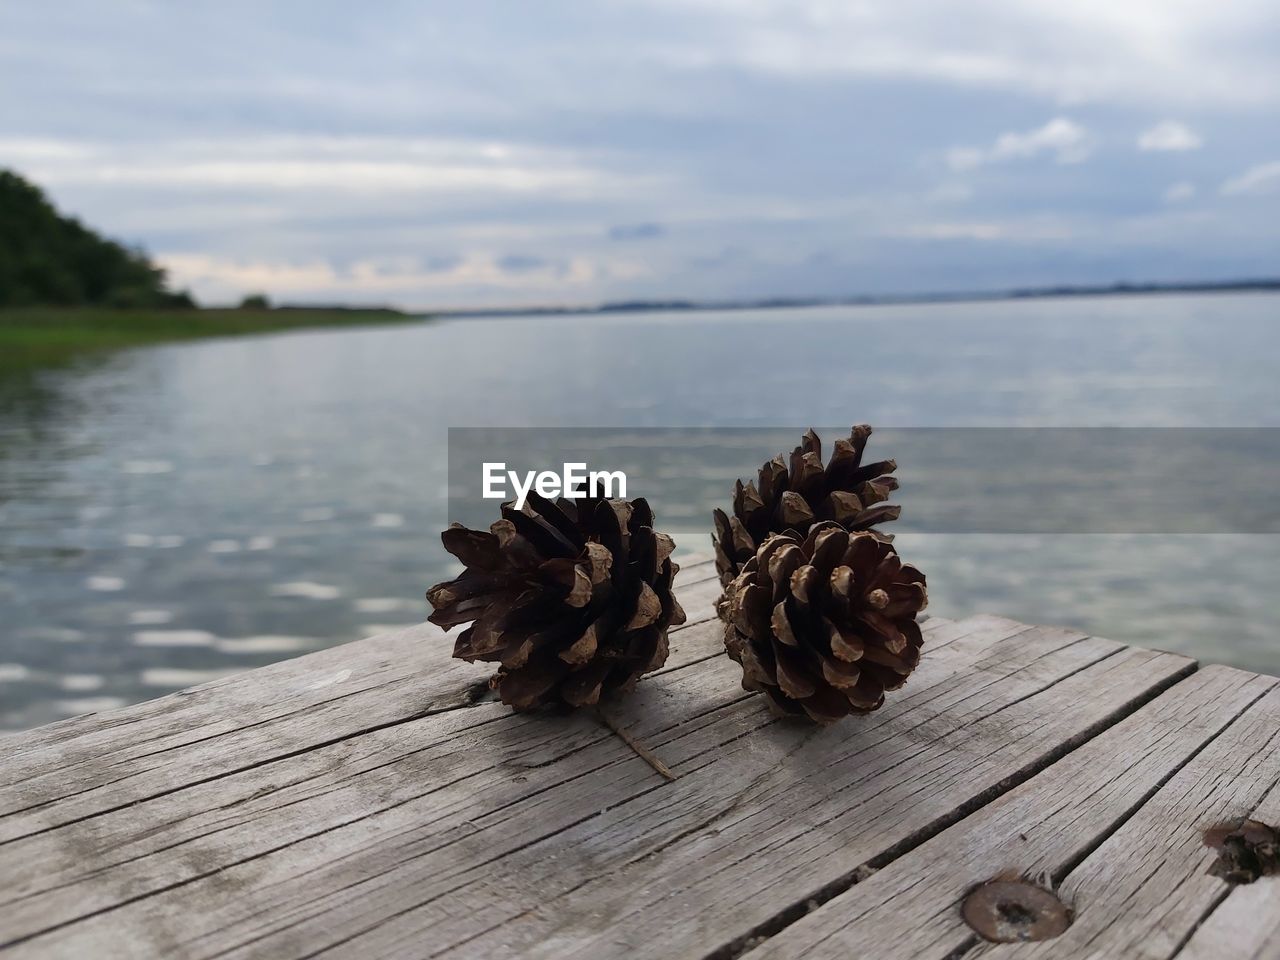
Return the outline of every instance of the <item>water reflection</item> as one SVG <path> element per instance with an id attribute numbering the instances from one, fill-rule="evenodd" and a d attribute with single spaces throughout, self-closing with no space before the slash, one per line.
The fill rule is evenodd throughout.
<path id="1" fill-rule="evenodd" d="M 419 621 L 426 614 L 423 587 L 454 569 L 435 536 L 445 517 L 447 427 L 451 425 L 770 425 L 867 421 L 891 426 L 1008 425 L 1280 426 L 1280 391 L 1269 369 L 1277 352 L 1276 296 L 1250 295 L 610 317 L 519 318 L 310 333 L 153 348 L 0 386 L 0 726 L 19 727 L 144 698 L 320 647 Z M 913 559 L 930 572 L 932 611 L 944 615 L 990 610 L 1278 672 L 1274 538 L 912 535 Z M 707 548 L 705 518 L 676 504 L 665 519 L 686 548 Z"/>

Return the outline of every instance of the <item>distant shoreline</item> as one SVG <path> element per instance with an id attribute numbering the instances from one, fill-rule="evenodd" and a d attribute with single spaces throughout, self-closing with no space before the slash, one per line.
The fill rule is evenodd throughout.
<path id="1" fill-rule="evenodd" d="M 92 307 L 7 308 L 0 310 L 0 375 L 60 365 L 85 353 L 181 341 L 297 330 L 422 322 L 426 316 L 384 308 L 308 307 L 286 307 L 263 309 L 108 309 Z"/>
<path id="2" fill-rule="evenodd" d="M 725 311 L 800 308 L 831 306 L 871 306 L 984 302 L 1081 297 L 1250 292 L 1280 292 L 1280 278 L 1174 283 L 1118 283 L 1102 285 L 1061 285 L 984 291 L 798 298 L 777 297 L 748 300 L 703 301 L 679 299 L 614 301 L 585 306 L 540 306 L 434 310 L 431 315 L 444 318 L 571 315 L 669 311 Z"/>
<path id="3" fill-rule="evenodd" d="M 283 305 L 264 309 L 222 308 L 167 309 L 108 309 L 93 307 L 0 308 L 0 375 L 60 365 L 86 353 L 190 340 L 298 330 L 415 323 L 440 318 L 498 317 L 621 314 L 646 312 L 793 309 L 832 306 L 874 306 L 990 302 L 1059 298 L 1255 292 L 1280 292 L 1280 279 L 1250 279 L 1230 281 L 1171 283 L 1125 283 L 1085 286 L 1064 285 L 992 291 L 715 301 L 669 300 L 618 301 L 586 306 L 545 306 L 419 311 L 406 311 L 385 307 Z"/>

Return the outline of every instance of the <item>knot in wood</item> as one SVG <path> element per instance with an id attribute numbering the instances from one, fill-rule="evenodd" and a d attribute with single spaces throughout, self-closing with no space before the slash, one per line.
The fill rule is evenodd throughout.
<path id="1" fill-rule="evenodd" d="M 984 939 L 994 942 L 1016 942 L 1045 940 L 1058 936 L 1067 929 L 1071 921 L 1071 912 L 1055 894 L 1034 884 L 1019 880 L 993 880 L 979 886 L 969 893 L 962 906 L 962 916 L 966 923 Z"/>

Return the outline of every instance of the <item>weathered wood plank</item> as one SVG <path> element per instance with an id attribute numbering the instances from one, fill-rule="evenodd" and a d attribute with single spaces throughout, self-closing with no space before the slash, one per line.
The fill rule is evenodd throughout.
<path id="1" fill-rule="evenodd" d="M 565 778 L 627 761 L 642 784 L 654 776 L 609 734 L 584 718 L 518 717 L 499 704 L 487 703 L 387 728 L 193 788 L 0 846 L 0 925 L 14 936 L 24 936 L 164 886 L 208 872 L 429 794 L 431 821 L 442 836 L 495 805 L 507 808 Z M 648 681 L 617 707 L 616 716 L 652 740 L 719 705 L 744 698 L 727 658 L 693 674 Z M 934 652 L 967 632 L 946 621 L 930 621 L 927 636 L 937 636 Z M 688 632 L 708 651 L 719 648 L 719 627 L 705 623 Z M 978 623 L 992 636 L 1013 634 L 1026 628 L 1010 621 Z M 572 756 L 576 772 L 553 768 L 555 760 Z M 249 822 L 253 832 L 235 832 Z"/>
<path id="2" fill-rule="evenodd" d="M 214 835 L 221 848 L 210 862 L 182 844 L 141 857 L 164 876 L 196 876 L 19 944 L 14 955 L 129 943 L 141 953 L 298 955 L 343 943 L 343 951 L 379 956 L 453 949 L 474 956 L 626 953 L 628 943 L 665 956 L 714 951 L 868 861 L 945 824 L 1048 763 L 1186 672 L 1190 661 L 1036 627 L 993 642 L 962 636 L 936 650 L 897 699 L 856 728 L 815 729 L 773 722 L 755 699 L 703 702 L 710 709 L 671 729 L 645 732 L 682 779 L 668 786 L 607 740 L 521 768 L 505 766 L 487 780 L 470 776 L 421 789 L 435 767 L 431 750 L 389 783 L 343 776 L 341 759 L 312 811 L 255 809 L 253 798 L 231 807 L 254 814 Z M 257 832 L 270 837 L 283 818 L 311 820 L 327 802 L 371 814 L 263 854 L 234 861 L 236 846 Z M 647 680 L 645 696 L 673 699 L 708 697 L 691 670 Z M 546 717 L 483 724 L 490 748 L 508 743 L 519 750 L 528 726 Z M 697 678 L 720 691 L 722 659 L 696 670 Z M 525 794 L 502 793 L 522 777 L 536 785 Z M 419 797 L 388 793 L 418 782 Z M 113 896 L 137 887 L 137 876 L 123 880 Z M 85 836 L 79 823 L 62 834 Z M 452 764 L 470 752 L 458 745 Z M 567 729 L 586 720 L 564 718 Z"/>
<path id="3" fill-rule="evenodd" d="M 983 882 L 1000 876 L 1059 877 L 1096 849 L 1087 861 L 1135 878 L 1151 874 L 1151 862 L 1185 839 L 1177 822 L 1166 822 L 1159 795 L 1182 792 L 1190 814 L 1201 798 L 1185 795 L 1184 774 L 1194 778 L 1197 763 L 1224 774 L 1234 761 L 1222 761 L 1220 753 L 1234 753 L 1239 736 L 1271 729 L 1253 744 L 1259 749 L 1279 734 L 1277 680 L 1213 666 L 1195 674 L 1017 788 L 827 902 L 747 954 L 746 960 L 845 958 L 872 949 L 877 958 L 950 958 L 972 948 L 965 956 L 1169 956 L 1168 945 L 1148 934 L 1153 904 L 1136 906 L 1121 885 L 1093 876 L 1064 890 L 1064 896 L 1080 914 L 1070 935 L 1040 944 L 983 945 L 961 919 L 960 905 L 967 892 Z M 1167 908 L 1157 907 L 1153 914 L 1171 913 L 1193 924 L 1209 901 L 1203 889 L 1186 901 L 1176 895 L 1179 884 L 1158 882 L 1149 892 L 1173 898 Z M 1229 780 L 1219 782 L 1219 790 L 1246 803 L 1250 791 Z M 1202 848 L 1188 851 L 1203 870 L 1209 859 Z M 1180 770 L 1184 771 L 1157 794 L 1158 787 Z M 1140 838 L 1146 851 L 1125 839 Z M 1280 750 L 1270 764 L 1280 770 Z M 1114 942 L 1099 942 L 1098 933 Z"/>
<path id="4" fill-rule="evenodd" d="M 1273 795 L 1280 780 L 1280 690 L 1273 689 L 1187 764 L 1061 882 L 1061 896 L 1074 907 L 1077 915 L 1069 930 L 1060 937 L 1016 954 L 1041 958 L 1075 954 L 1103 958 L 1168 958 L 1174 956 L 1230 888 L 1225 882 L 1207 872 L 1216 855 L 1204 844 L 1202 830 L 1225 820 L 1252 815 L 1266 796 Z M 983 946 L 980 956 L 1013 956 L 1008 947 Z M 1264 923 L 1280 909 L 1274 904 L 1260 916 Z M 1208 668 L 1205 672 L 1225 672 L 1227 668 Z M 1225 960 L 1232 955 L 1221 952 L 1215 955 Z"/>
<path id="5" fill-rule="evenodd" d="M 470 834 L 474 820 L 490 808 L 509 809 L 567 779 L 625 763 L 638 791 L 652 786 L 654 774 L 610 734 L 584 717 L 517 716 L 498 703 L 485 704 L 421 718 L 245 771 L 0 846 L 0 874 L 7 878 L 0 899 L 0 929 L 19 938 L 175 883 L 181 883 L 335 828 L 411 802 L 442 844 L 459 832 Z M 737 684 L 736 668 L 724 657 L 697 670 L 672 670 L 650 679 L 616 707 L 616 716 L 657 745 L 678 728 L 685 737 L 696 732 L 703 716 L 747 696 Z M 944 620 L 930 620 L 925 633 L 935 654 L 973 631 Z M 690 656 L 720 649 L 719 626 L 707 622 L 684 632 Z M 1010 621 L 978 618 L 972 627 L 992 638 L 1028 629 Z"/>
<path id="6" fill-rule="evenodd" d="M 1280 955 L 1280 877 L 1274 876 L 1231 888 L 1220 905 L 1203 921 L 1177 956 L 1178 960 L 1273 960 Z M 1252 817 L 1274 827 L 1280 826 L 1280 786 L 1267 793 L 1252 813 Z"/>
<path id="7" fill-rule="evenodd" d="M 1280 881 L 1271 877 L 1234 889 L 1200 926 L 1177 956 L 1178 960 L 1275 960 L 1280 954 Z M 1275 824 L 1275 818 L 1265 822 Z"/>
<path id="8" fill-rule="evenodd" d="M 836 741 L 777 730 L 784 752 L 764 757 L 749 743 L 733 762 L 734 781 L 722 804 L 674 818 L 641 804 L 625 804 L 600 823 L 570 831 L 521 852 L 495 876 L 465 888 L 462 897 L 484 895 L 486 932 L 476 937 L 476 917 L 456 921 L 441 902 L 421 904 L 348 943 L 371 956 L 393 956 L 429 929 L 451 948 L 442 955 L 477 956 L 593 957 L 642 950 L 654 956 L 705 955 L 767 926 L 786 911 L 964 815 L 1046 763 L 1189 669 L 1183 657 L 1121 649 L 1105 641 L 1083 640 L 1048 651 L 1041 644 L 1070 634 L 1036 630 L 1010 639 L 1035 657 L 1024 668 L 1002 679 L 962 674 L 936 704 L 907 704 L 874 738 L 835 733 Z M 504 888 L 502 880 L 515 877 L 540 889 L 558 878 L 540 867 L 546 857 L 577 857 L 586 846 L 594 876 L 608 875 L 602 890 L 576 883 L 537 904 Z M 705 801 L 705 783 L 674 799 L 677 806 Z M 495 926 L 493 914 L 513 908 L 508 921 Z M 707 775 L 727 779 L 725 770 L 713 767 Z M 666 831 L 674 821 L 677 844 Z"/>
<path id="9" fill-rule="evenodd" d="M 414 718 L 465 706 L 473 700 L 492 668 L 450 659 L 443 632 L 427 623 L 408 629 L 339 646 L 107 714 L 79 718 L 10 738 L 9 753 L 0 769 L 0 843 L 252 767 Z M 687 628 L 714 618 L 712 603 L 720 591 L 711 563 L 681 571 L 679 595 L 690 616 Z M 713 652 L 702 645 L 681 643 L 679 630 L 673 635 L 669 669 Z"/>
<path id="10" fill-rule="evenodd" d="M 323 702 L 334 694 L 325 688 L 340 684 L 337 694 L 350 695 L 360 689 L 361 676 L 334 679 L 332 669 L 357 659 L 368 665 L 367 681 L 375 685 L 397 676 L 373 672 L 378 668 L 394 671 L 400 658 L 434 654 L 432 641 L 445 635 L 438 627 L 425 623 L 340 645 L 212 681 L 173 694 L 107 712 L 86 714 L 8 735 L 9 760 L 39 767 L 50 762 L 46 747 L 92 750 L 90 743 L 110 743 L 113 738 L 151 742 L 157 733 L 172 734 L 172 721 L 182 721 L 184 730 L 210 734 L 220 729 L 209 723 L 210 715 L 217 718 L 227 705 L 247 704 L 251 722 L 269 721 L 277 714 L 271 711 L 273 697 L 299 697 L 299 703 L 286 706 L 306 706 L 308 690 L 325 691 L 310 696 L 315 703 Z M 709 603 L 718 593 L 714 564 L 703 557 L 685 565 L 678 574 L 677 589 L 691 601 L 690 624 L 715 617 Z M 8 763 L 0 772 L 0 787 L 24 780 L 23 771 Z M 472 674 L 483 675 L 485 665 L 452 664 L 465 672 L 459 679 L 463 684 Z M 156 740 L 152 748 L 179 748 L 186 744 L 181 740 Z M 444 685 L 445 694 L 454 693 L 455 686 Z M 314 680 L 330 682 L 312 687 Z M 430 611 L 424 598 L 423 613 Z M 0 813 L 8 808 L 0 802 Z"/>

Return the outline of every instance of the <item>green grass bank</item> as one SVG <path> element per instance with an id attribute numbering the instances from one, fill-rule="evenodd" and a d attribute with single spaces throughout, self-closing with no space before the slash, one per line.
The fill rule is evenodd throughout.
<path id="1" fill-rule="evenodd" d="M 0 310 L 0 374 L 61 365 L 81 355 L 92 352 L 195 339 L 274 332 L 289 330 L 421 322 L 422 318 L 387 309 L 358 310 L 313 308 L 239 309 L 109 309 L 87 308 L 15 308 Z"/>

